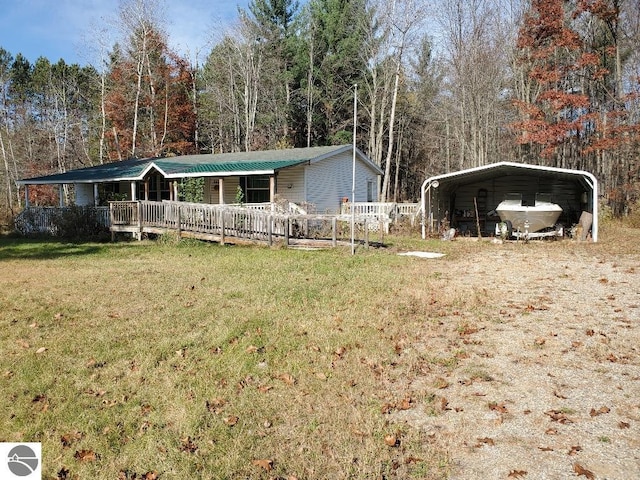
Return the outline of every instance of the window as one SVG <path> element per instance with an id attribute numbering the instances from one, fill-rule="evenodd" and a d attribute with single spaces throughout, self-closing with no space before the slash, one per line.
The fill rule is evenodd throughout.
<path id="1" fill-rule="evenodd" d="M 367 202 L 374 202 L 374 182 L 370 180 L 368 181 L 367 182 Z"/>
<path id="2" fill-rule="evenodd" d="M 170 186 L 170 182 L 162 176 L 158 174 L 152 174 L 147 178 L 148 186 L 148 201 L 156 201 L 169 200 L 171 197 Z M 137 193 L 138 199 L 145 199 L 145 182 L 138 182 L 137 187 Z"/>
<path id="3" fill-rule="evenodd" d="M 244 203 L 264 203 L 270 201 L 270 180 L 269 176 L 249 176 L 249 177 L 240 177 L 240 185 L 244 195 Z"/>

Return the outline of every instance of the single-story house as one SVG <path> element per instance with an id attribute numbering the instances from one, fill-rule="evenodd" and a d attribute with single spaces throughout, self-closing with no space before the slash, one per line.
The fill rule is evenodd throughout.
<path id="1" fill-rule="evenodd" d="M 568 227 L 578 223 L 583 211 L 592 214 L 591 236 L 594 242 L 598 239 L 598 182 L 594 175 L 585 171 L 510 162 L 499 162 L 474 168 L 433 176 L 424 181 L 421 191 L 421 207 L 423 214 L 422 235 L 425 239 L 427 230 L 439 229 L 445 222 L 463 234 L 469 232 L 477 233 L 478 224 L 482 234 L 492 234 L 500 220 L 495 211 L 496 207 L 508 195 L 515 193 L 521 195 L 523 200 L 534 201 L 537 194 L 545 194 L 563 208 L 559 221 Z"/>
<path id="2" fill-rule="evenodd" d="M 184 179 L 204 178 L 204 202 L 214 204 L 232 204 L 237 202 L 238 188 L 242 191 L 244 203 L 274 202 L 277 198 L 300 204 L 312 204 L 319 213 L 339 213 L 341 203 L 347 200 L 358 202 L 374 202 L 378 201 L 381 169 L 359 150 L 350 145 L 290 149 L 233 153 L 190 155 L 161 158 L 131 159 L 41 177 L 22 179 L 18 183 L 25 186 L 28 207 L 28 186 L 33 185 L 59 185 L 61 207 L 64 203 L 62 185 L 73 185 L 76 205 L 98 205 L 105 195 L 122 200 L 179 200 L 179 183 Z M 355 174 L 355 198 L 352 198 L 354 170 Z"/>

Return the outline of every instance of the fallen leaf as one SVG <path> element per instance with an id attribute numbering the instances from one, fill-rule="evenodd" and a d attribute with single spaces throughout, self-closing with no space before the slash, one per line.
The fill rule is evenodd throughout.
<path id="1" fill-rule="evenodd" d="M 74 441 L 79 440 L 83 437 L 82 433 L 78 432 L 71 432 L 73 433 L 68 433 L 61 436 L 61 441 L 62 445 L 64 448 L 68 448 Z"/>
<path id="2" fill-rule="evenodd" d="M 67 467 L 62 467 L 57 473 L 57 479 L 60 480 L 67 480 L 71 478 L 70 475 L 70 471 Z"/>
<path id="3" fill-rule="evenodd" d="M 411 398 L 409 397 L 405 397 L 398 405 L 398 409 L 401 410 L 406 410 L 411 409 Z"/>
<path id="4" fill-rule="evenodd" d="M 590 480 L 595 480 L 595 475 L 590 471 L 586 469 L 576 462 L 573 466 L 574 471 L 578 476 L 582 475 L 586 477 Z"/>
<path id="5" fill-rule="evenodd" d="M 550 435 L 556 435 L 558 433 L 557 429 L 553 428 L 550 428 L 545 431 L 545 434 Z"/>
<path id="6" fill-rule="evenodd" d="M 618 424 L 618 426 L 621 430 L 622 429 L 630 428 L 630 424 L 626 422 L 622 421 L 621 420 Z"/>
<path id="7" fill-rule="evenodd" d="M 55 319 L 59 320 L 63 318 L 64 316 L 64 314 L 62 313 L 56 313 L 54 316 Z"/>
<path id="8" fill-rule="evenodd" d="M 231 415 L 222 420 L 227 426 L 232 427 L 236 425 L 240 418 L 234 415 Z"/>
<path id="9" fill-rule="evenodd" d="M 82 462 L 92 462 L 97 460 L 98 456 L 94 451 L 90 450 L 83 450 L 75 451 L 74 458 Z"/>
<path id="10" fill-rule="evenodd" d="M 182 442 L 180 449 L 181 451 L 190 453 L 194 453 L 198 450 L 198 446 L 192 441 L 191 437 L 186 437 L 182 439 L 181 440 L 181 444 Z"/>
<path id="11" fill-rule="evenodd" d="M 226 403 L 226 399 L 219 397 L 209 401 L 207 400 L 205 404 L 208 411 L 212 413 L 219 414 L 222 408 Z"/>
<path id="12" fill-rule="evenodd" d="M 434 382 L 434 387 L 440 389 L 444 389 L 448 388 L 450 384 L 447 380 L 442 377 L 437 377 Z"/>
<path id="13" fill-rule="evenodd" d="M 478 444 L 476 444 L 476 447 L 480 447 L 483 445 L 495 446 L 495 442 L 492 438 L 486 437 L 482 438 L 478 438 Z"/>
<path id="14" fill-rule="evenodd" d="M 508 475 L 508 478 L 519 478 L 523 477 L 527 475 L 527 471 L 521 470 L 511 470 Z"/>
<path id="15" fill-rule="evenodd" d="M 391 447 L 395 447 L 399 445 L 399 442 L 397 436 L 393 434 L 390 434 L 385 436 L 384 441 L 386 445 Z"/>
<path id="16" fill-rule="evenodd" d="M 36 350 L 36 354 L 41 354 L 48 350 L 47 349 L 46 347 L 41 347 Z"/>
<path id="17" fill-rule="evenodd" d="M 579 446 L 572 446 L 569 451 L 568 454 L 569 455 L 575 455 L 580 451 L 583 449 Z"/>
<path id="18" fill-rule="evenodd" d="M 568 418 L 565 414 L 560 411 L 556 410 L 551 410 L 544 413 L 549 416 L 552 420 L 557 422 L 563 424 L 573 423 L 573 421 Z"/>
<path id="19" fill-rule="evenodd" d="M 268 472 L 272 470 L 273 466 L 273 460 L 269 459 L 256 459 L 252 461 L 254 465 L 260 467 L 266 471 Z"/>
<path id="20" fill-rule="evenodd" d="M 563 395 L 556 391 L 553 392 L 553 393 L 555 397 L 562 399 L 567 399 L 567 397 Z"/>
<path id="21" fill-rule="evenodd" d="M 610 408 L 603 406 L 597 410 L 593 408 L 590 411 L 590 416 L 593 417 L 610 412 Z"/>
<path id="22" fill-rule="evenodd" d="M 296 382 L 295 378 L 292 375 L 288 374 L 282 374 L 277 377 L 277 378 L 284 382 L 286 384 L 290 386 L 293 386 Z"/>
<path id="23" fill-rule="evenodd" d="M 158 479 L 158 475 L 157 472 L 153 471 L 154 472 L 150 471 L 141 476 L 142 480 L 156 480 Z"/>
<path id="24" fill-rule="evenodd" d="M 593 329 L 589 329 L 585 331 L 586 335 L 591 336 L 595 335 L 595 331 Z"/>
<path id="25" fill-rule="evenodd" d="M 253 354 L 251 353 L 256 353 L 258 351 L 258 347 L 254 346 L 255 345 L 251 345 L 246 349 L 246 353 Z"/>
<path id="26" fill-rule="evenodd" d="M 507 413 L 507 409 L 505 405 L 505 402 L 499 404 L 495 402 L 490 402 L 488 406 L 490 410 L 496 411 L 500 413 Z"/>
<path id="27" fill-rule="evenodd" d="M 539 450 L 544 451 L 553 451 L 554 449 L 550 447 L 538 447 Z"/>
<path id="28" fill-rule="evenodd" d="M 535 339 L 534 344 L 540 346 L 544 345 L 546 343 L 546 339 L 541 337 L 539 337 Z"/>

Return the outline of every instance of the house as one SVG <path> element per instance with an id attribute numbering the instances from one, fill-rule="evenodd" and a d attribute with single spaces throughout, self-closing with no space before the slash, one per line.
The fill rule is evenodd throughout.
<path id="1" fill-rule="evenodd" d="M 60 185 L 60 205 L 64 206 L 63 186 L 73 186 L 74 204 L 82 206 L 98 205 L 108 199 L 131 200 L 178 200 L 180 196 L 180 184 L 183 179 L 204 178 L 204 202 L 212 204 L 237 204 L 238 188 L 242 191 L 243 203 L 274 202 L 277 198 L 298 204 L 312 204 L 318 213 L 338 213 L 342 201 L 373 202 L 378 200 L 381 169 L 361 152 L 350 145 L 217 154 L 190 155 L 161 158 L 132 159 L 41 177 L 22 179 L 18 183 L 25 186 L 27 205 L 29 185 Z M 350 198 L 355 184 L 355 198 Z"/>
<path id="2" fill-rule="evenodd" d="M 510 162 L 496 163 L 431 177 L 424 181 L 421 191 L 422 237 L 425 238 L 427 230 L 436 231 L 446 224 L 457 229 L 460 234 L 476 234 L 479 226 L 481 234 L 492 234 L 500 220 L 494 212 L 496 207 L 509 194 L 516 193 L 531 202 L 540 193 L 551 197 L 553 202 L 561 206 L 563 210 L 559 221 L 568 227 L 579 222 L 584 211 L 592 215 L 591 235 L 594 242 L 598 240 L 598 182 L 594 175 L 584 171 Z"/>

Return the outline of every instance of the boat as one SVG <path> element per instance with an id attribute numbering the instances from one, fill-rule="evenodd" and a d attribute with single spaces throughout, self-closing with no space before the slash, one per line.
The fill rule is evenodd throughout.
<path id="1" fill-rule="evenodd" d="M 524 202 L 521 194 L 509 194 L 495 209 L 502 222 L 510 225 L 509 230 L 530 233 L 538 232 L 545 229 L 554 227 L 559 217 L 562 212 L 562 208 L 557 204 L 552 202 L 548 194 L 536 194 L 534 202 Z"/>

